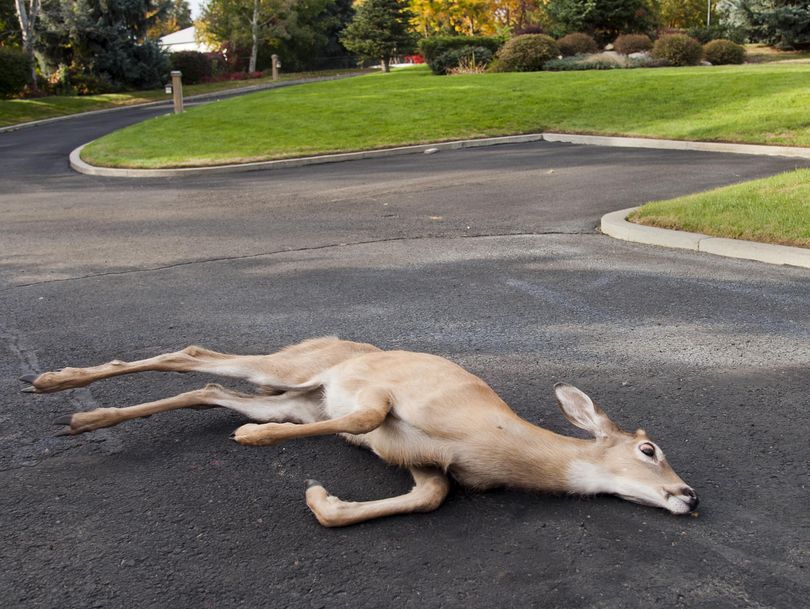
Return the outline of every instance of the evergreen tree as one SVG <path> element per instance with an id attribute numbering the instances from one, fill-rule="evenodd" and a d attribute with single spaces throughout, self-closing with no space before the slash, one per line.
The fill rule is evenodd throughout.
<path id="1" fill-rule="evenodd" d="M 409 29 L 409 21 L 412 17 L 406 3 L 399 0 L 367 0 L 358 6 L 353 20 L 343 32 L 341 42 L 349 50 L 366 59 L 380 61 L 384 72 L 389 72 L 390 60 L 395 54 L 409 51 L 414 43 L 414 38 Z"/>
<path id="2" fill-rule="evenodd" d="M 146 33 L 146 38 L 151 39 L 158 39 L 163 36 L 167 35 L 192 26 L 193 22 L 191 15 L 191 10 L 188 0 L 171 0 L 162 17 L 154 22 L 148 29 Z"/>
<path id="3" fill-rule="evenodd" d="M 20 24 L 16 12 L 15 0 L 0 0 L 0 46 L 20 46 L 21 40 Z"/>
<path id="4" fill-rule="evenodd" d="M 549 14 L 563 30 L 558 33 L 577 32 L 585 32 L 591 34 L 601 43 L 610 42 L 620 34 L 650 32 L 654 30 L 657 24 L 656 4 L 647 0 L 550 0 L 547 10 Z"/>
<path id="5" fill-rule="evenodd" d="M 49 0 L 43 5 L 42 24 L 43 55 L 51 67 L 62 65 L 69 66 L 73 72 L 91 75 L 117 87 L 149 88 L 159 86 L 168 68 L 168 60 L 155 42 L 144 39 L 149 27 L 163 16 L 172 0 Z"/>

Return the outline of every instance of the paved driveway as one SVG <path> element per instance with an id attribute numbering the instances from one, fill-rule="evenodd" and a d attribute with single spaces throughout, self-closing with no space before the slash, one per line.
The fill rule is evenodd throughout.
<path id="1" fill-rule="evenodd" d="M 618 242 L 594 231 L 602 212 L 790 169 L 797 161 L 701 153 L 599 148 L 541 143 L 218 177 L 137 181 L 91 178 L 69 172 L 68 149 L 146 111 L 74 119 L 52 126 L 0 135 L 0 421 L 0 523 L 0 596 L 4 607 L 563 607 L 799 607 L 808 599 L 807 424 L 810 353 L 810 276 L 806 271 Z M 304 479 L 314 476 L 345 500 L 386 497 L 408 489 L 408 476 L 336 438 L 308 439 L 262 450 L 239 447 L 227 435 L 244 420 L 229 411 L 173 412 L 75 438 L 49 438 L 51 418 L 76 410 L 154 400 L 202 385 L 209 377 L 152 373 L 114 379 L 65 394 L 34 396 L 17 393 L 20 373 L 149 356 L 195 343 L 237 353 L 264 353 L 305 337 L 327 334 L 445 355 L 484 377 L 522 416 L 557 431 L 569 431 L 550 394 L 553 382 L 565 379 L 590 392 L 621 426 L 643 427 L 662 445 L 674 467 L 702 495 L 699 518 L 680 517 L 606 497 L 583 499 L 498 491 L 478 495 L 456 487 L 441 510 L 425 515 L 396 517 L 338 530 L 321 529 L 303 503 Z"/>

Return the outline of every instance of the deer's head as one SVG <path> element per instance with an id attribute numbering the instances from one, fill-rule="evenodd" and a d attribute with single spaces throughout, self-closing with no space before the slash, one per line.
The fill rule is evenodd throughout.
<path id="1" fill-rule="evenodd" d="M 635 503 L 664 508 L 675 514 L 684 514 L 694 511 L 698 504 L 697 493 L 676 474 L 667 461 L 661 448 L 641 429 L 633 433 L 624 432 L 582 391 L 568 384 L 560 383 L 555 386 L 555 394 L 565 417 L 574 425 L 592 434 L 596 441 L 589 458 L 577 459 L 572 462 L 568 474 L 572 487 L 586 494 L 604 493 L 613 494 Z"/>

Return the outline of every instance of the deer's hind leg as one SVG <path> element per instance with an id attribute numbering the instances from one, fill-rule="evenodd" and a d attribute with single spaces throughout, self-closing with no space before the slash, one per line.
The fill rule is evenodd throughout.
<path id="1" fill-rule="evenodd" d="M 391 408 L 391 399 L 389 391 L 369 388 L 358 392 L 354 399 L 354 408 L 347 414 L 334 418 L 327 418 L 313 423 L 297 424 L 287 423 L 247 424 L 238 428 L 231 437 L 240 444 L 255 446 L 269 446 L 288 439 L 315 436 L 330 435 L 342 433 L 355 434 L 363 434 L 373 431 L 384 422 Z"/>
<path id="2" fill-rule="evenodd" d="M 348 502 L 331 495 L 317 481 L 308 481 L 306 500 L 308 505 L 320 523 L 328 527 L 344 526 L 391 515 L 418 512 L 427 512 L 435 510 L 444 502 L 449 490 L 449 480 L 441 470 L 434 468 L 410 468 L 414 481 L 414 486 L 411 491 L 403 495 L 374 501 L 358 502 Z"/>
<path id="3" fill-rule="evenodd" d="M 68 426 L 55 435 L 74 435 L 116 425 L 127 420 L 149 416 L 162 412 L 184 408 L 205 408 L 224 407 L 238 412 L 256 421 L 294 422 L 303 424 L 314 423 L 323 417 L 318 394 L 314 392 L 309 394 L 300 393 L 272 396 L 247 394 L 229 390 L 217 384 L 208 384 L 204 388 L 180 394 L 176 396 L 156 401 L 123 408 L 100 408 L 90 411 L 76 413 L 59 418 L 53 423 Z"/>
<path id="4" fill-rule="evenodd" d="M 146 371 L 203 372 L 244 379 L 260 384 L 273 381 L 272 370 L 268 371 L 266 361 L 269 356 L 248 356 L 224 354 L 197 346 L 190 346 L 182 350 L 132 362 L 116 360 L 98 366 L 82 368 L 64 368 L 58 371 L 23 376 L 20 380 L 31 385 L 22 391 L 34 393 L 47 393 L 85 386 L 97 380 L 127 374 Z"/>

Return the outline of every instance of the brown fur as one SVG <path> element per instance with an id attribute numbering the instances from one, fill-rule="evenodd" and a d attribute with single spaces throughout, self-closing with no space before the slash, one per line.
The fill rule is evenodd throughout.
<path id="1" fill-rule="evenodd" d="M 339 433 L 352 443 L 368 447 L 387 462 L 412 470 L 416 487 L 406 495 L 373 502 L 349 503 L 336 499 L 315 482 L 307 491 L 307 502 L 320 522 L 328 526 L 338 526 L 396 513 L 432 510 L 440 505 L 448 491 L 447 473 L 469 487 L 483 489 L 500 486 L 555 492 L 616 492 L 631 499 L 667 507 L 674 495 L 684 502 L 685 486 L 661 457 L 650 464 L 637 451 L 638 444 L 650 441 L 641 431 L 634 435 L 620 431 L 589 398 L 571 386 L 558 386 L 557 395 L 570 422 L 590 431 L 599 439 L 590 441 L 563 436 L 528 423 L 513 412 L 484 381 L 444 358 L 422 353 L 383 351 L 371 345 L 328 337 L 308 340 L 267 356 L 226 355 L 195 346 L 133 363 L 117 361 L 90 368 L 68 368 L 29 379 L 35 392 L 49 392 L 88 385 L 95 380 L 144 370 L 199 371 L 249 380 L 258 386 L 260 394 L 242 394 L 214 385 L 170 398 L 126 408 L 103 408 L 66 417 L 64 434 L 74 435 L 176 408 L 227 406 L 263 423 L 249 423 L 236 430 L 233 439 L 244 445 L 271 445 L 291 438 Z M 599 490 L 600 477 L 591 471 L 600 467 L 606 477 L 617 476 L 617 490 L 645 484 L 660 489 L 634 498 L 630 491 Z M 622 481 L 629 468 L 633 473 L 632 480 Z M 608 463 L 618 463 L 616 472 L 606 467 Z"/>

